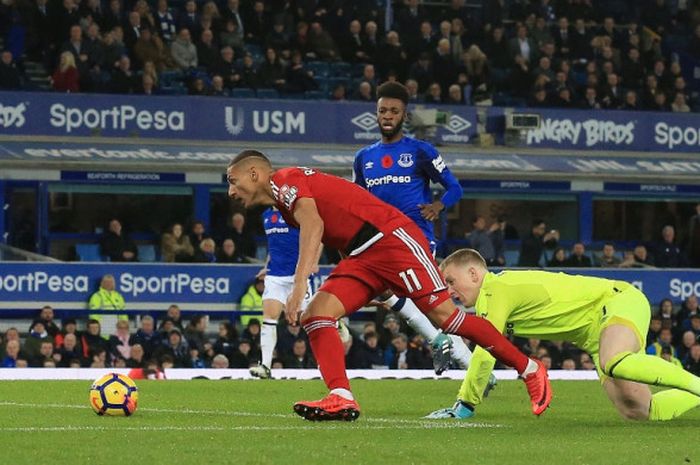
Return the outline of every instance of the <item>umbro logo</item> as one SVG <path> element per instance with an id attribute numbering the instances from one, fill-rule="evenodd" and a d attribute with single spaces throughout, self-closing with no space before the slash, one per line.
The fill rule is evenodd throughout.
<path id="1" fill-rule="evenodd" d="M 374 162 L 372 161 L 367 161 L 369 162 L 365 163 L 364 167 L 366 170 L 371 169 L 373 168 L 374 164 Z"/>

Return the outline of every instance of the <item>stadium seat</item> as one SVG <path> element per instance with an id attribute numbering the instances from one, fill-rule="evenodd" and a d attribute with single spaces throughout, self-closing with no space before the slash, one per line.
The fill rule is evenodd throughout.
<path id="1" fill-rule="evenodd" d="M 138 258 L 139 262 L 155 262 L 157 260 L 155 247 L 149 244 L 147 245 L 137 245 L 138 251 Z"/>
<path id="2" fill-rule="evenodd" d="M 316 61 L 312 61 L 305 64 L 306 69 L 313 72 L 315 77 L 328 77 L 330 73 L 329 64 L 325 62 Z"/>
<path id="3" fill-rule="evenodd" d="M 331 75 L 334 77 L 348 77 L 351 73 L 351 67 L 350 63 L 342 62 L 333 63 L 330 67 Z"/>
<path id="4" fill-rule="evenodd" d="M 77 257 L 79 261 L 90 262 L 108 261 L 105 257 L 101 256 L 100 252 L 100 248 L 99 244 L 76 244 L 75 247 Z"/>
<path id="5" fill-rule="evenodd" d="M 506 266 L 517 266 L 519 259 L 519 251 L 517 250 L 506 250 L 504 253 L 505 260 L 506 262 Z"/>
<path id="6" fill-rule="evenodd" d="M 322 91 L 318 90 L 314 91 L 306 91 L 304 94 L 304 98 L 308 100 L 320 100 L 325 98 L 326 97 L 326 93 Z"/>
<path id="7" fill-rule="evenodd" d="M 236 98 L 255 98 L 255 92 L 253 89 L 247 88 L 234 88 L 231 93 L 231 97 Z"/>
<path id="8" fill-rule="evenodd" d="M 257 89 L 256 94 L 258 98 L 267 99 L 274 99 L 279 98 L 279 94 L 277 90 L 275 89 Z"/>

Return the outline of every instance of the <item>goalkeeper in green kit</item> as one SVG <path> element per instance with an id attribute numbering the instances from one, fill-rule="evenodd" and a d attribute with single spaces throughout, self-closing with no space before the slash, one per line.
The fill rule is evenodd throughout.
<path id="1" fill-rule="evenodd" d="M 450 293 L 466 307 L 475 307 L 477 315 L 490 321 L 498 330 L 522 337 L 571 342 L 589 353 L 594 361 L 605 392 L 623 417 L 638 420 L 670 420 L 700 405 L 700 378 L 658 357 L 644 354 L 644 344 L 650 320 L 650 304 L 642 292 L 627 282 L 541 271 L 506 271 L 496 274 L 489 272 L 483 258 L 473 249 L 462 249 L 446 258 L 440 265 Z M 427 418 L 472 418 L 481 399 L 496 360 L 484 349 L 477 346 L 459 393 L 458 399 L 453 407 L 434 411 Z M 671 388 L 651 395 L 649 384 Z"/>

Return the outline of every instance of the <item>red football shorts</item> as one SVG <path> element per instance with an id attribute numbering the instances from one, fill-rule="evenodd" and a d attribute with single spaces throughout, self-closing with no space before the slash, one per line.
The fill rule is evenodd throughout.
<path id="1" fill-rule="evenodd" d="M 427 313 L 450 297 L 424 234 L 413 222 L 398 228 L 381 239 L 359 255 L 343 259 L 331 273 L 319 290 L 333 294 L 341 301 L 347 314 L 352 313 L 389 288 L 398 296 L 412 299 L 423 313 Z"/>

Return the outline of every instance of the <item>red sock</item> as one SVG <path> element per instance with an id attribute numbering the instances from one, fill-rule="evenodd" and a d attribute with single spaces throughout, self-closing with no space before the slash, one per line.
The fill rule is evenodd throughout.
<path id="1" fill-rule="evenodd" d="M 498 360 L 506 365 L 514 368 L 520 373 L 524 372 L 530 359 L 521 352 L 486 319 L 467 314 L 456 309 L 454 313 L 443 323 L 442 328 L 445 333 L 456 334 L 472 341 L 483 348 L 487 350 Z"/>
<path id="2" fill-rule="evenodd" d="M 336 327 L 336 319 L 331 317 L 311 317 L 303 322 L 303 327 L 309 338 L 311 349 L 319 365 L 319 369 L 326 384 L 329 390 L 340 388 L 350 390 L 350 386 L 345 367 L 345 353 L 344 348 Z"/>

